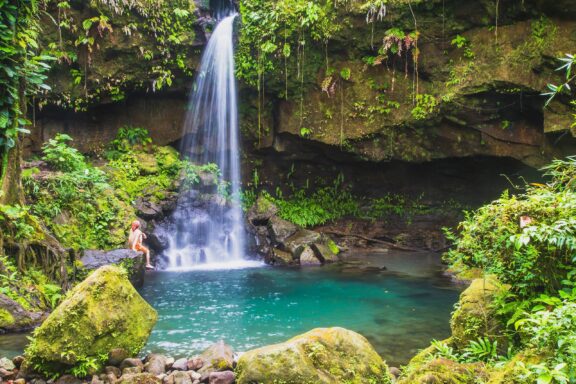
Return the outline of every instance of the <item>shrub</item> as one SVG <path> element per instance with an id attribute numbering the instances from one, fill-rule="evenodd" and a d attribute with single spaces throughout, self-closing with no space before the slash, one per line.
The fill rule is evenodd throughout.
<path id="1" fill-rule="evenodd" d="M 42 159 L 55 169 L 66 172 L 78 171 L 86 168 L 85 158 L 78 150 L 69 146 L 68 142 L 73 140 L 69 135 L 57 133 L 54 139 L 51 139 L 42 147 L 44 155 Z"/>
<path id="2" fill-rule="evenodd" d="M 573 183 L 576 166 L 576 158 L 568 158 L 567 160 L 554 162 L 551 166 L 546 168 L 548 175 L 553 178 L 546 186 L 541 184 L 528 186 L 525 193 L 515 196 L 506 192 L 497 200 L 467 215 L 465 220 L 459 225 L 460 233 L 453 237 L 456 247 L 445 256 L 450 263 L 464 265 L 470 268 L 482 268 L 489 273 L 497 274 L 501 281 L 512 285 L 511 292 L 517 294 L 519 299 L 532 297 L 541 293 L 555 293 L 564 286 L 567 278 L 572 279 L 568 272 L 574 267 L 576 246 L 576 193 Z M 532 222 L 522 228 L 520 224 L 520 216 L 528 216 Z"/>

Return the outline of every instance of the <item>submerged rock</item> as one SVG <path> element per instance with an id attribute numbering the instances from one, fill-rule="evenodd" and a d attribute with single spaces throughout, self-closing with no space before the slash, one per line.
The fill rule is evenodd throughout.
<path id="1" fill-rule="evenodd" d="M 385 384 L 391 383 L 388 367 L 366 339 L 358 333 L 341 328 L 319 328 L 293 338 L 283 343 L 267 346 L 246 352 L 240 357 L 236 371 L 238 384 L 265 383 L 283 382 L 288 383 L 353 383 L 362 384 L 366 383 Z"/>
<path id="2" fill-rule="evenodd" d="M 136 355 L 146 342 L 157 319 L 157 313 L 138 293 L 130 283 L 124 271 L 116 266 L 105 266 L 100 268 L 72 290 L 67 297 L 34 333 L 34 338 L 26 350 L 27 363 L 32 367 L 40 363 L 46 372 L 60 372 L 69 369 L 85 359 L 98 359 L 116 347 L 124 349 L 131 355 Z"/>

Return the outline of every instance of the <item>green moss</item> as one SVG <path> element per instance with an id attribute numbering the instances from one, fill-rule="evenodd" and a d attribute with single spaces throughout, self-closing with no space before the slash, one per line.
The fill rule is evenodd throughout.
<path id="1" fill-rule="evenodd" d="M 279 382 L 294 383 L 363 383 L 386 384 L 390 383 L 388 368 L 364 337 L 353 332 L 340 328 L 314 329 L 303 335 L 297 336 L 286 342 L 249 351 L 240 358 L 237 368 L 237 380 L 239 384 L 244 384 L 256 382 L 269 383 Z"/>
<path id="2" fill-rule="evenodd" d="M 455 362 L 451 360 L 441 358 L 437 358 L 428 361 L 413 369 L 410 373 L 399 380 L 397 384 L 427 384 L 431 383 L 454 384 L 474 384 L 484 382 L 488 377 L 484 365 L 479 363 L 467 364 Z"/>
<path id="3" fill-rule="evenodd" d="M 495 296 L 507 291 L 509 287 L 503 285 L 493 276 L 487 276 L 486 278 L 473 280 L 471 284 L 461 295 L 451 319 L 452 338 L 455 345 L 461 349 L 467 347 L 471 341 L 475 341 L 482 337 L 487 337 L 492 340 L 496 339 L 500 340 L 500 345 L 506 345 L 507 339 L 503 335 L 504 324 L 502 324 L 496 315 L 496 309 L 492 306 Z"/>
<path id="4" fill-rule="evenodd" d="M 338 255 L 340 253 L 340 249 L 339 248 L 333 240 L 329 239 L 327 242 L 327 244 L 330 250 L 334 255 Z"/>
<path id="5" fill-rule="evenodd" d="M 70 292 L 67 299 L 58 307 L 34 333 L 32 342 L 26 350 L 26 357 L 34 369 L 49 375 L 74 370 L 89 361 L 99 364 L 104 362 L 109 351 L 114 348 L 123 348 L 132 355 L 136 355 L 144 345 L 157 318 L 156 312 L 142 299 L 129 282 L 123 269 L 118 267 L 106 266 L 97 270 Z"/>
<path id="6" fill-rule="evenodd" d="M 15 322 L 15 320 L 12 314 L 8 311 L 4 309 L 0 309 L 0 328 L 2 328 L 13 325 Z"/>

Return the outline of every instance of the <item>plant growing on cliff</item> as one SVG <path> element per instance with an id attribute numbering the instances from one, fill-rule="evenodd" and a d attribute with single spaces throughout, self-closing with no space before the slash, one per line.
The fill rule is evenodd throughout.
<path id="1" fill-rule="evenodd" d="M 561 95 L 565 95 L 574 98 L 575 94 L 575 90 L 572 88 L 575 84 L 576 80 L 576 74 L 574 70 L 576 67 L 576 57 L 571 54 L 567 54 L 562 58 L 557 59 L 562 62 L 561 66 L 557 68 L 557 71 L 564 71 L 564 76 L 563 83 L 558 85 L 552 84 L 548 84 L 549 92 L 543 93 L 544 96 L 547 96 L 546 106 L 552 102 L 557 96 Z M 576 125 L 576 118 L 575 123 Z"/>
<path id="2" fill-rule="evenodd" d="M 140 149 L 145 148 L 151 144 L 152 140 L 147 129 L 137 127 L 126 126 L 119 128 L 119 129 L 114 140 L 110 141 L 109 148 L 107 152 L 107 157 L 111 159 L 117 158 L 120 154 L 129 152 L 135 149 Z"/>

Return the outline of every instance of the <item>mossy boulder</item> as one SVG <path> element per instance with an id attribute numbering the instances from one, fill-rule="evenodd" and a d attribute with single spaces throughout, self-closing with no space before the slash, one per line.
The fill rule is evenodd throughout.
<path id="1" fill-rule="evenodd" d="M 486 381 L 488 377 L 484 364 L 480 363 L 460 363 L 443 358 L 433 358 L 421 365 L 415 366 L 409 365 L 405 375 L 398 382 L 398 384 L 473 384 Z"/>
<path id="2" fill-rule="evenodd" d="M 352 331 L 337 327 L 335 328 L 319 328 L 293 338 L 283 343 L 267 346 L 246 352 L 239 360 L 236 370 L 238 384 L 263 383 L 309 384 L 330 383 L 391 383 L 388 367 L 366 339 L 359 334 Z"/>
<path id="3" fill-rule="evenodd" d="M 455 346 L 460 349 L 468 346 L 471 341 L 475 341 L 481 337 L 487 337 L 493 340 L 498 339 L 499 345 L 504 346 L 506 341 L 502 336 L 502 329 L 503 325 L 498 318 L 492 305 L 495 297 L 500 294 L 506 291 L 509 287 L 499 282 L 495 276 L 487 276 L 484 278 L 473 280 L 470 285 L 461 295 L 451 319 L 452 340 Z"/>
<path id="4" fill-rule="evenodd" d="M 157 313 L 138 293 L 129 281 L 124 269 L 114 266 L 104 266 L 97 270 L 71 291 L 67 297 L 34 333 L 34 338 L 25 353 L 30 366 L 47 374 L 58 373 L 66 371 L 83 362 L 92 361 L 102 365 L 108 357 L 108 352 L 115 348 L 122 348 L 132 355 L 137 354 L 144 345 L 157 319 Z"/>
<path id="5" fill-rule="evenodd" d="M 224 371 L 233 369 L 234 359 L 234 353 L 231 347 L 222 341 L 219 341 L 205 350 L 200 356 L 203 362 L 203 366 L 199 370 L 200 373 L 204 373 L 218 371 Z"/>
<path id="6" fill-rule="evenodd" d="M 44 317 L 43 313 L 30 312 L 24 308 L 23 308 L 21 304 L 13 300 L 4 294 L 0 294 L 0 333 L 9 332 L 19 332 L 28 330 L 38 325 Z"/>
<path id="7" fill-rule="evenodd" d="M 546 357 L 540 352 L 533 350 L 526 350 L 517 354 L 503 366 L 495 367 L 491 369 L 488 384 L 527 384 L 532 382 L 533 378 L 530 378 L 528 366 L 542 363 Z"/>

